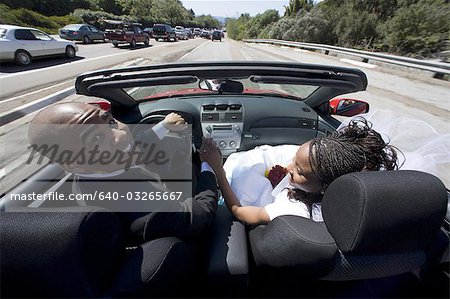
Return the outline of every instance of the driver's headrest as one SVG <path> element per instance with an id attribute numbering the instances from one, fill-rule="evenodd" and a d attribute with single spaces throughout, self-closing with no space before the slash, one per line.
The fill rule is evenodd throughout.
<path id="1" fill-rule="evenodd" d="M 432 243 L 443 222 L 447 207 L 447 196 L 445 187 L 441 181 L 433 175 L 422 172 L 404 170 L 406 171 L 372 171 L 347 174 L 335 180 L 327 189 L 322 202 L 323 217 L 328 230 L 335 240 L 340 250 L 345 253 L 356 254 L 379 254 L 402 253 L 409 250 L 417 250 L 424 249 Z"/>

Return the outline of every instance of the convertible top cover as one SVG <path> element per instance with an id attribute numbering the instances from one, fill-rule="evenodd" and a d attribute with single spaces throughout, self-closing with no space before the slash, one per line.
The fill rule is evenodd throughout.
<path id="1" fill-rule="evenodd" d="M 75 84 L 76 90 L 78 94 L 103 97 L 113 102 L 117 101 L 123 105 L 134 106 L 138 104 L 131 96 L 124 100 L 123 92 L 112 93 L 112 90 L 121 90 L 125 88 L 157 86 L 162 85 L 172 85 L 192 83 L 209 78 L 220 79 L 249 79 L 252 83 L 268 84 L 312 85 L 319 88 L 305 99 L 311 107 L 319 105 L 337 95 L 365 90 L 367 86 L 367 77 L 363 72 L 357 69 L 323 65 L 279 62 L 233 62 L 196 62 L 147 65 L 95 71 L 83 74 L 78 77 Z"/>

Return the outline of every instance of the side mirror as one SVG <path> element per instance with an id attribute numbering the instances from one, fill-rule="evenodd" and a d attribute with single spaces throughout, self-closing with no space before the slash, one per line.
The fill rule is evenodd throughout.
<path id="1" fill-rule="evenodd" d="M 89 102 L 88 104 L 96 106 L 101 109 L 107 111 L 111 111 L 111 103 L 107 101 L 99 101 L 97 102 Z"/>
<path id="2" fill-rule="evenodd" d="M 359 100 L 348 98 L 335 98 L 330 101 L 330 114 L 333 115 L 347 116 L 351 117 L 360 114 L 367 113 L 369 110 L 369 105 L 367 102 Z"/>

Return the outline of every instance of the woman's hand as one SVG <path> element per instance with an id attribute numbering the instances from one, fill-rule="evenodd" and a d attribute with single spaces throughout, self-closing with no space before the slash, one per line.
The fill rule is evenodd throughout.
<path id="1" fill-rule="evenodd" d="M 212 139 L 208 138 L 210 139 L 204 139 L 200 148 L 200 158 L 202 162 L 207 162 L 216 173 L 221 170 L 223 170 L 223 159 L 220 151 L 217 146 Z"/>

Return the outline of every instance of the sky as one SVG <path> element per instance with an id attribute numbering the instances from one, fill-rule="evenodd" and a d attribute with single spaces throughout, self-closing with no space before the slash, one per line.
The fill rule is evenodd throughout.
<path id="1" fill-rule="evenodd" d="M 212 16 L 231 17 L 239 17 L 243 13 L 248 13 L 253 16 L 259 13 L 262 13 L 268 9 L 275 9 L 279 11 L 281 16 L 284 14 L 284 5 L 288 5 L 289 0 L 276 0 L 270 1 L 248 0 L 244 1 L 236 0 L 230 0 L 226 1 L 218 0 L 212 0 L 208 1 L 202 0 L 180 0 L 187 9 L 193 9 L 196 15 L 206 14 L 211 14 Z"/>

